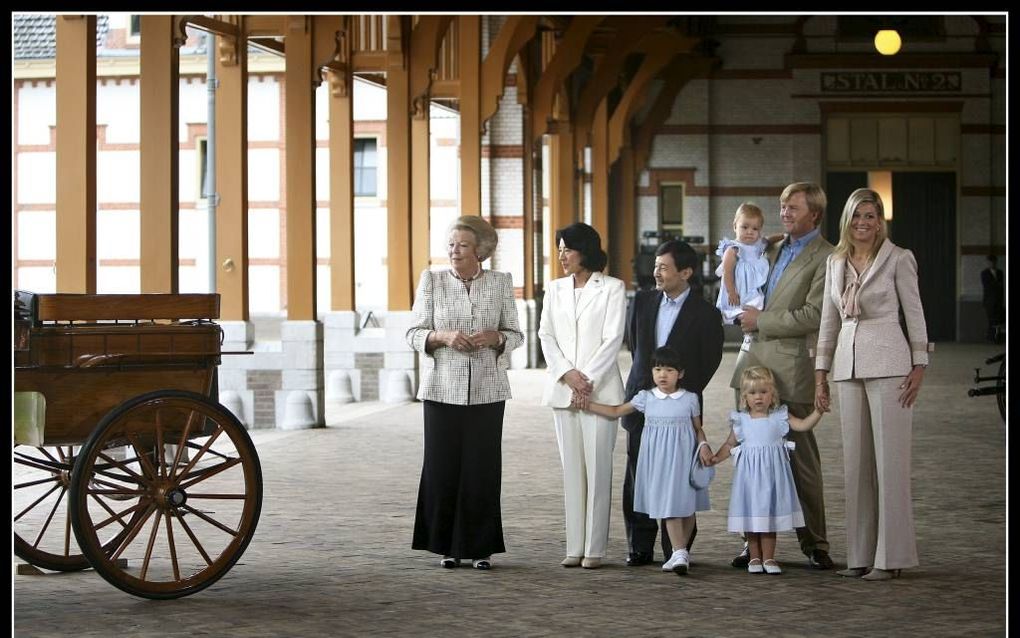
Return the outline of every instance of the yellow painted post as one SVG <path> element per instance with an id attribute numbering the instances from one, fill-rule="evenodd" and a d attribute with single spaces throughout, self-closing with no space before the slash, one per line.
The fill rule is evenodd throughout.
<path id="1" fill-rule="evenodd" d="M 608 186 L 609 170 L 607 159 L 607 128 L 608 124 L 606 99 L 602 101 L 596 110 L 592 125 L 591 135 L 592 175 L 591 193 L 592 205 L 592 225 L 600 234 L 606 247 L 607 254 L 612 254 L 608 247 L 612 242 L 609 230 L 609 190 Z"/>
<path id="2" fill-rule="evenodd" d="M 480 102 L 481 80 L 480 72 L 481 64 L 481 40 L 480 15 L 458 16 L 460 38 L 458 42 L 460 102 L 460 169 L 461 173 L 460 200 L 462 214 L 481 214 L 481 106 Z"/>
<path id="3" fill-rule="evenodd" d="M 412 273 L 411 251 L 410 150 L 411 139 L 410 128 L 410 77 L 406 54 L 407 42 L 404 16 L 388 16 L 389 24 L 387 70 L 387 224 L 388 308 L 392 310 L 406 311 L 411 309 L 413 286 L 417 273 Z"/>
<path id="4" fill-rule="evenodd" d="M 289 16 L 287 20 L 285 47 L 285 74 L 286 206 L 287 320 L 316 320 L 315 292 L 316 288 L 316 260 L 315 133 L 313 67 L 312 60 L 313 38 L 313 22 L 311 16 Z"/>
<path id="5" fill-rule="evenodd" d="M 141 15 L 140 69 L 140 290 L 144 293 L 178 293 L 179 239 L 179 171 L 178 110 L 179 54 L 174 42 L 174 17 L 169 15 Z"/>
<path id="6" fill-rule="evenodd" d="M 244 19 L 237 18 L 242 43 L 221 36 L 216 38 L 217 53 L 216 72 L 219 85 L 216 96 L 216 181 L 219 199 L 216 211 L 216 290 L 221 296 L 220 319 L 234 321 L 247 321 L 249 317 L 248 302 L 248 162 L 247 145 L 248 63 Z"/>
<path id="7" fill-rule="evenodd" d="M 96 253 L 96 16 L 74 16 L 56 17 L 56 291 L 68 293 L 96 293 Z"/>
<path id="8" fill-rule="evenodd" d="M 354 143 L 352 82 L 353 78 L 349 68 L 344 72 L 333 72 L 329 73 L 330 83 L 329 120 L 330 132 L 330 217 L 331 309 L 335 311 L 355 311 L 355 257 L 354 236 L 355 206 L 353 148 Z"/>

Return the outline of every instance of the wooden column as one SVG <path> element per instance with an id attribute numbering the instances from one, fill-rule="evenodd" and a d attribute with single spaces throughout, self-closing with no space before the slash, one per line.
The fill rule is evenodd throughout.
<path id="1" fill-rule="evenodd" d="M 628 288 L 633 288 L 633 266 L 632 261 L 637 251 L 635 203 L 636 182 L 635 177 L 633 151 L 631 147 L 625 146 L 620 149 L 619 159 L 620 181 L 619 201 L 617 205 L 618 215 L 614 225 L 616 242 L 612 247 L 611 258 L 615 265 L 614 270 L 617 276 L 624 281 Z"/>
<path id="2" fill-rule="evenodd" d="M 141 15 L 140 72 L 140 290 L 144 293 L 178 293 L 179 211 L 179 121 L 179 60 L 178 49 L 174 42 L 174 17 L 167 15 Z"/>
<path id="3" fill-rule="evenodd" d="M 536 273 L 540 272 L 541 268 L 536 268 L 535 253 L 535 238 L 534 163 L 533 159 L 534 145 L 533 138 L 528 134 L 524 134 L 523 139 L 522 179 L 523 187 L 523 269 L 524 276 L 523 289 L 523 298 L 527 301 L 535 298 Z M 522 127 L 524 131 L 530 131 L 530 107 L 525 105 L 522 110 Z"/>
<path id="4" fill-rule="evenodd" d="M 568 129 L 550 136 L 550 188 L 551 230 L 549 239 L 551 271 L 554 279 L 557 274 L 556 263 L 558 248 L 556 244 L 556 231 L 577 221 L 576 200 L 575 190 L 576 184 L 576 172 L 573 133 Z"/>
<path id="5" fill-rule="evenodd" d="M 218 85 L 215 108 L 216 182 L 219 199 L 216 211 L 216 291 L 221 295 L 220 316 L 222 320 L 247 321 L 249 317 L 248 300 L 248 170 L 247 135 L 248 97 L 247 46 L 238 46 L 238 38 L 216 37 L 217 54 L 216 71 Z M 241 41 L 246 43 L 244 19 L 237 18 Z"/>
<path id="6" fill-rule="evenodd" d="M 316 223 L 315 172 L 315 111 L 312 55 L 313 43 L 313 22 L 311 16 L 289 16 L 287 20 L 285 47 L 286 68 L 285 73 L 286 206 L 287 320 L 315 320 L 316 265 L 315 234 Z"/>
<path id="7" fill-rule="evenodd" d="M 607 158 L 607 104 L 604 99 L 596 110 L 592 123 L 591 138 L 592 143 L 591 148 L 592 180 L 591 190 L 592 208 L 592 225 L 599 233 L 603 239 L 608 254 L 612 254 L 608 247 L 613 243 L 609 228 L 609 168 Z"/>
<path id="8" fill-rule="evenodd" d="M 96 15 L 86 16 L 56 16 L 56 291 L 66 293 L 96 293 L 96 253 Z"/>
<path id="9" fill-rule="evenodd" d="M 387 71 L 387 236 L 388 306 L 390 310 L 410 310 L 415 276 L 412 270 L 411 256 L 410 147 L 411 142 L 409 109 L 410 105 L 409 70 L 405 53 L 404 23 L 406 19 L 401 16 L 389 16 L 389 33 Z"/>
<path id="10" fill-rule="evenodd" d="M 480 15 L 458 16 L 459 25 L 458 58 L 459 67 L 460 107 L 460 202 L 462 214 L 481 214 L 481 105 L 480 101 L 481 81 L 480 71 L 481 63 L 481 38 Z"/>
<path id="11" fill-rule="evenodd" d="M 419 273 L 430 266 L 430 205 L 430 99 L 425 95 L 415 99 L 413 116 L 411 120 L 411 243 L 409 247 L 411 254 L 410 273 Z"/>
<path id="12" fill-rule="evenodd" d="M 353 146 L 354 139 L 353 118 L 353 92 L 352 74 L 348 66 L 345 72 L 330 72 L 329 77 L 330 85 L 329 118 L 330 134 L 330 252 L 331 274 L 331 309 L 337 311 L 355 311 L 355 258 L 354 235 L 355 210 Z"/>

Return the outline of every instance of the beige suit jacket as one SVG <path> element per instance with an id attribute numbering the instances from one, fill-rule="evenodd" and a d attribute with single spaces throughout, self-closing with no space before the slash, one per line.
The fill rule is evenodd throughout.
<path id="1" fill-rule="evenodd" d="M 758 318 L 758 329 L 748 349 L 739 353 L 730 386 L 739 390 L 741 373 L 748 366 L 760 365 L 770 368 L 775 375 L 780 401 L 809 404 L 815 399 L 813 351 L 820 322 L 826 263 L 833 246 L 821 234 L 809 243 L 786 268 Z M 772 245 L 766 252 L 770 265 L 774 266 L 780 250 L 790 239 Z"/>
<path id="2" fill-rule="evenodd" d="M 569 408 L 572 390 L 560 377 L 575 367 L 592 381 L 594 388 L 591 399 L 599 403 L 618 405 L 624 402 L 624 389 L 617 361 L 624 336 L 626 304 L 624 282 L 596 271 L 581 290 L 576 305 L 572 276 L 564 277 L 550 282 L 546 289 L 538 334 L 549 373 L 543 393 L 542 404 L 557 408 Z"/>
<path id="3" fill-rule="evenodd" d="M 859 317 L 848 318 L 842 307 L 841 298 L 844 290 L 847 261 L 845 257 L 830 256 L 827 261 L 823 308 L 817 348 L 816 369 L 831 370 L 831 380 L 839 381 L 855 378 L 897 377 L 907 375 L 913 365 L 928 365 L 926 325 L 918 289 L 916 261 L 911 251 L 898 247 L 887 239 L 880 248 L 873 263 L 865 272 L 858 291 Z M 900 310 L 904 317 L 909 340 L 900 326 Z"/>

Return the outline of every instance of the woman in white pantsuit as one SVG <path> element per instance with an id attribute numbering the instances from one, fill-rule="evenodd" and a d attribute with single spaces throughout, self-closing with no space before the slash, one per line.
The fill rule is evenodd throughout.
<path id="1" fill-rule="evenodd" d="M 625 319 L 624 283 L 619 279 L 601 274 L 607 263 L 607 256 L 601 248 L 599 235 L 590 225 L 575 223 L 556 232 L 560 263 L 566 276 L 550 282 L 546 289 L 538 334 L 549 373 L 542 404 L 552 406 L 563 470 L 567 545 L 563 566 L 593 569 L 601 566 L 608 542 L 612 482 L 613 452 L 617 435 L 617 420 L 605 418 L 570 407 L 572 397 L 613 405 L 624 402 L 624 390 L 617 360 L 623 338 Z"/>
<path id="2" fill-rule="evenodd" d="M 885 580 L 899 576 L 900 569 L 918 566 L 912 510 L 910 477 L 912 412 L 928 362 L 927 332 L 917 283 L 917 266 L 913 254 L 888 240 L 882 200 L 876 191 L 860 188 L 851 194 L 841 216 L 839 244 L 828 259 L 816 361 L 816 406 L 823 411 L 829 410 L 828 374 L 838 386 L 843 437 L 848 545 L 848 568 L 839 572 L 840 576 L 861 577 L 866 580 Z M 905 320 L 906 335 L 900 323 L 901 313 Z"/>

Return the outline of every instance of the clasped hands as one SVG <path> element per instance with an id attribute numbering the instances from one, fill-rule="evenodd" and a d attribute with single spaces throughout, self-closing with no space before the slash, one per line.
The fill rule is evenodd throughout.
<path id="1" fill-rule="evenodd" d="M 500 343 L 500 332 L 496 330 L 485 330 L 470 334 L 459 330 L 443 331 L 439 335 L 439 340 L 447 346 L 462 352 L 471 352 L 479 350 L 486 347 L 498 347 Z"/>
<path id="2" fill-rule="evenodd" d="M 587 410 L 594 386 L 591 380 L 583 373 L 576 369 L 572 369 L 564 374 L 561 378 L 572 390 L 571 407 L 577 408 L 583 410 Z"/>

